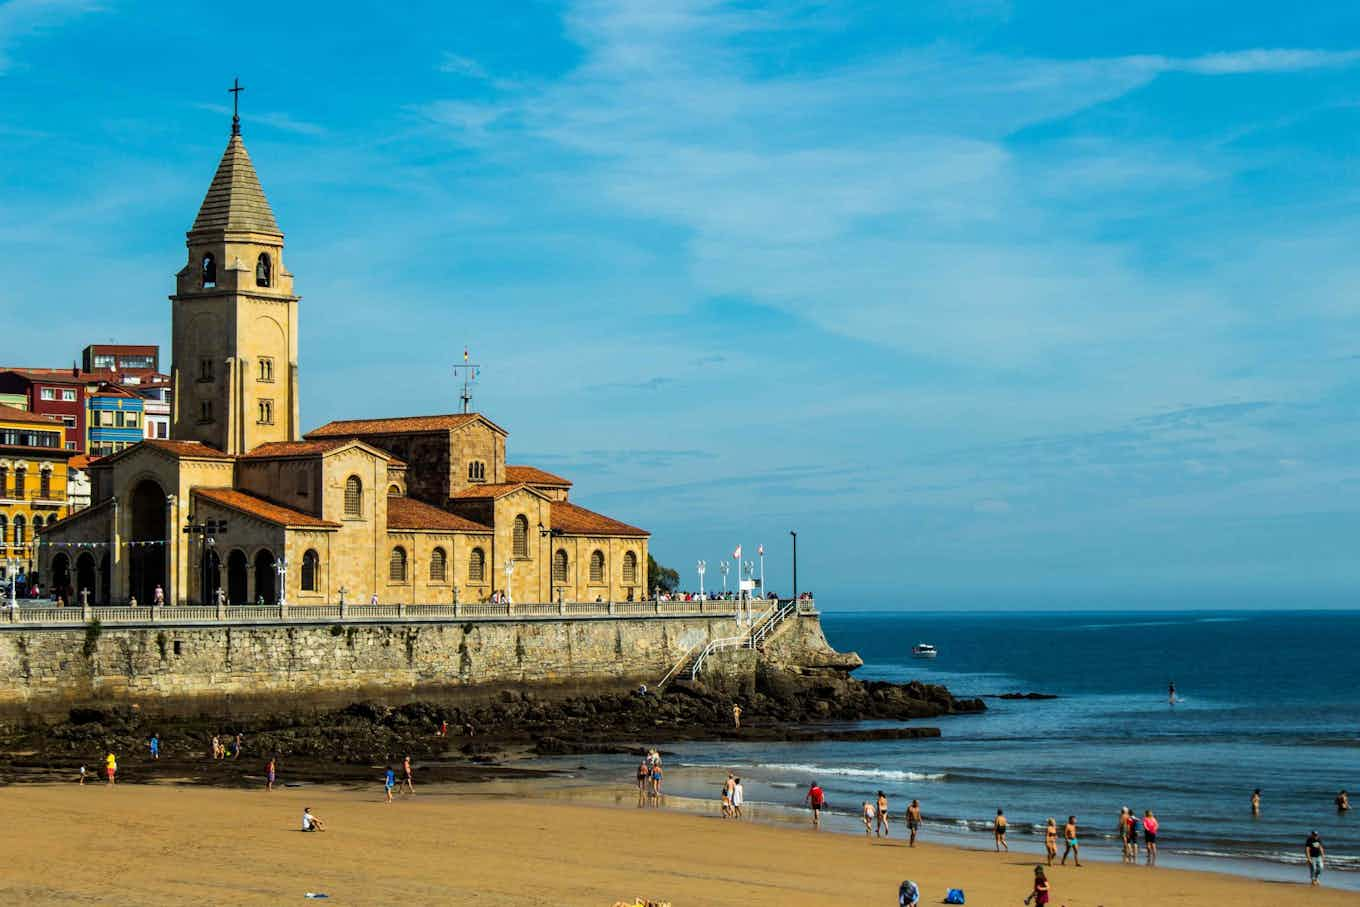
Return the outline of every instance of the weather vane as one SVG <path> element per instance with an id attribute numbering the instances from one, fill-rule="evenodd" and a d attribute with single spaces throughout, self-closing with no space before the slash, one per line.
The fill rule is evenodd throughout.
<path id="1" fill-rule="evenodd" d="M 239 92 L 246 90 L 239 83 L 239 77 L 234 78 L 233 87 L 227 91 L 233 94 L 233 108 L 232 135 L 240 135 L 239 107 Z"/>
<path id="2" fill-rule="evenodd" d="M 470 362 L 469 350 L 465 347 L 463 360 L 462 364 L 453 366 L 454 378 L 463 377 L 463 386 L 461 395 L 462 411 L 465 415 L 469 410 L 472 398 L 471 393 L 472 386 L 480 374 L 480 366 Z"/>

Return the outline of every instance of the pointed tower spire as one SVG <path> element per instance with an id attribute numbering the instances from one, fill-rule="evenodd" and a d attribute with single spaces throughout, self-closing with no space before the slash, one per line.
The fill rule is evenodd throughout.
<path id="1" fill-rule="evenodd" d="M 234 130 L 190 232 L 191 236 L 206 231 L 259 233 L 282 235 L 239 132 Z"/>

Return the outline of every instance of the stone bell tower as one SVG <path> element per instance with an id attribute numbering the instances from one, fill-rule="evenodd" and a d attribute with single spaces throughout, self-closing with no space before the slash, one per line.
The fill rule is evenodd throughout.
<path id="1" fill-rule="evenodd" d="M 283 264 L 284 241 L 240 135 L 239 117 L 234 116 L 231 136 L 194 223 L 187 233 L 188 264 L 177 275 L 177 292 L 172 297 L 172 377 L 174 392 L 172 439 L 197 440 L 230 454 L 242 454 L 264 442 L 300 439 L 297 385 L 298 297 L 293 294 L 293 278 Z"/>

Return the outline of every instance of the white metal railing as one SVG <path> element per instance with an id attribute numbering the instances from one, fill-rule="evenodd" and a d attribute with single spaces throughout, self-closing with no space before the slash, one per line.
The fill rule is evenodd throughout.
<path id="1" fill-rule="evenodd" d="M 29 604 L 21 602 L 17 610 L 0 606 L 0 629 L 12 625 L 75 625 L 98 621 L 103 624 L 189 624 L 363 622 L 392 620 L 415 621 L 546 619 L 608 619 L 648 617 L 737 617 L 741 612 L 737 600 L 693 602 L 532 602 L 511 604 L 491 602 L 434 604 L 286 605 L 78 606 L 55 607 L 47 599 Z M 810 602 L 782 602 L 756 618 L 749 629 L 735 638 L 753 646 L 771 631 L 772 614 L 781 620 L 793 613 L 809 613 Z"/>

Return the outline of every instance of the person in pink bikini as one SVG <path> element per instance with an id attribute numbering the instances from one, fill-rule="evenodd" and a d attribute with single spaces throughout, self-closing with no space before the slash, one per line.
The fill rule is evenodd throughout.
<path id="1" fill-rule="evenodd" d="M 1155 867 L 1157 856 L 1157 837 L 1159 825 L 1158 821 L 1151 811 L 1147 810 L 1144 815 L 1143 822 L 1144 839 L 1146 851 L 1146 865 Z"/>

